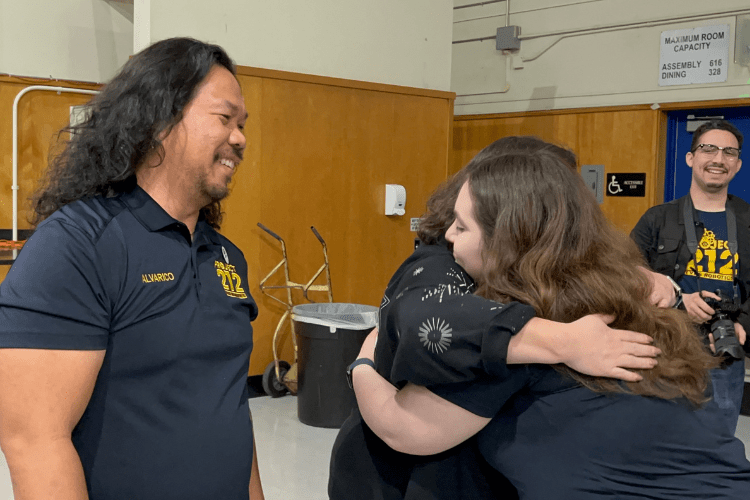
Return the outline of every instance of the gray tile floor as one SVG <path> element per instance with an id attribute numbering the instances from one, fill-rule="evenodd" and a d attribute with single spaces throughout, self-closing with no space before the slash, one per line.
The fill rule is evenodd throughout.
<path id="1" fill-rule="evenodd" d="M 262 397 L 251 399 L 250 404 L 257 432 L 256 436 L 261 477 L 267 500 L 327 500 L 328 462 L 332 445 L 337 433 L 337 429 L 322 429 L 308 426 L 300 423 L 297 417 L 297 399 L 291 395 L 276 399 Z M 2 453 L 0 453 L 0 500 L 13 500 L 8 470 Z M 750 417 L 741 416 L 736 435 L 745 443 L 746 452 L 750 460 Z"/>

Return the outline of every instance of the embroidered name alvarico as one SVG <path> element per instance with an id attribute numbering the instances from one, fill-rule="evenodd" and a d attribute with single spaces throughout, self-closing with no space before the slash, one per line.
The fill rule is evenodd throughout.
<path id="1" fill-rule="evenodd" d="M 142 274 L 142 279 L 143 283 L 166 282 L 175 280 L 174 274 L 170 272 L 171 273 Z"/>

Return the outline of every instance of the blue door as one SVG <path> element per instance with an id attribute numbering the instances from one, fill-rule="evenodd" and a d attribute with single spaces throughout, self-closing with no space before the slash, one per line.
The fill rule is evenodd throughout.
<path id="1" fill-rule="evenodd" d="M 692 132 L 702 123 L 710 118 L 722 118 L 729 121 L 741 131 L 744 137 L 743 151 L 740 157 L 743 161 L 743 166 L 729 185 L 729 193 L 750 202 L 750 107 L 724 108 L 674 111 L 668 113 L 667 160 L 665 172 L 665 188 L 664 199 L 665 203 L 688 194 L 691 183 L 691 170 L 685 162 L 685 155 L 689 151 L 693 136 Z"/>

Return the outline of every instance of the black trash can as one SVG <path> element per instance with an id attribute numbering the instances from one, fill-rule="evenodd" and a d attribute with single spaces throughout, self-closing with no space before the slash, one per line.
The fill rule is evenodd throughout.
<path id="1" fill-rule="evenodd" d="M 346 378 L 346 369 L 356 358 L 366 337 L 376 325 L 378 308 L 365 305 L 338 303 L 296 305 L 292 310 L 292 318 L 294 322 L 298 346 L 297 360 L 298 366 L 298 417 L 301 422 L 314 427 L 339 428 L 356 404 L 354 393 L 349 387 Z"/>

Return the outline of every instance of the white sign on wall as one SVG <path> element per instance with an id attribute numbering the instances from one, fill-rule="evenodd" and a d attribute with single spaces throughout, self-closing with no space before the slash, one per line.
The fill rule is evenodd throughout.
<path id="1" fill-rule="evenodd" d="M 728 25 L 718 25 L 661 32 L 659 86 L 681 85 L 690 84 L 725 82 L 727 78 L 730 30 Z"/>

